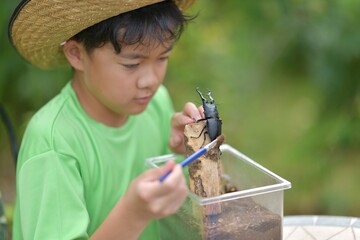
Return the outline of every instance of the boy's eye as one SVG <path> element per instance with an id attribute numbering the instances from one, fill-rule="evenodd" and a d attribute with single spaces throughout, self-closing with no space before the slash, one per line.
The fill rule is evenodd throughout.
<path id="1" fill-rule="evenodd" d="M 138 66 L 140 65 L 138 64 L 122 64 L 125 68 L 132 69 L 137 67 Z"/>
<path id="2" fill-rule="evenodd" d="M 164 61 L 169 59 L 169 56 L 163 56 L 165 57 L 160 57 L 160 59 L 158 60 Z"/>

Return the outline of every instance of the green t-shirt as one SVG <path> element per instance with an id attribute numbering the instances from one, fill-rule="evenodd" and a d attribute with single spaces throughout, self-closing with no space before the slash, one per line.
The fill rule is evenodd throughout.
<path id="1" fill-rule="evenodd" d="M 84 111 L 78 101 L 75 93 L 69 83 L 64 88 L 62 92 L 36 113 L 31 120 L 24 135 L 19 156 L 17 170 L 17 197 L 13 233 L 14 240 L 23 239 L 86 239 L 93 234 L 125 192 L 130 182 L 146 169 L 144 160 L 149 157 L 161 155 L 169 152 L 168 143 L 170 132 L 170 121 L 173 110 L 171 102 L 165 87 L 161 86 L 145 111 L 138 115 L 130 116 L 125 125 L 119 128 L 108 127 L 91 119 Z M 150 223 L 142 234 L 140 239 L 158 239 L 157 221 Z"/>

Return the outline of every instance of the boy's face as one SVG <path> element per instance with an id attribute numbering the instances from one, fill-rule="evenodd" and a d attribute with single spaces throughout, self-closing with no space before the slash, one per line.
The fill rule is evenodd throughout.
<path id="1" fill-rule="evenodd" d="M 108 43 L 101 47 L 95 49 L 89 54 L 81 47 L 82 65 L 80 70 L 76 68 L 74 77 L 73 86 L 82 105 L 86 112 L 94 119 L 107 125 L 114 126 L 118 126 L 124 123 L 128 115 L 138 114 L 144 111 L 160 85 L 163 81 L 166 73 L 168 58 L 171 52 L 173 43 L 171 42 L 165 45 L 157 44 L 153 44 L 149 46 L 137 45 L 123 46 L 119 55 L 115 53 L 112 45 Z"/>

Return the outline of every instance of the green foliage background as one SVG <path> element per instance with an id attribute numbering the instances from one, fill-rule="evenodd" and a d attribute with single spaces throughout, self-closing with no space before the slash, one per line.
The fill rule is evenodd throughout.
<path id="1" fill-rule="evenodd" d="M 185 102 L 190 101 L 200 105 L 200 100 L 194 89 L 198 86 L 204 90 L 211 89 L 222 119 L 226 142 L 279 175 L 292 182 L 292 189 L 285 191 L 284 215 L 299 214 L 320 214 L 360 216 L 358 184 L 360 180 L 360 98 L 360 33 L 358 25 L 360 21 L 360 2 L 356 0 L 328 1 L 317 0 L 237 1 L 198 0 L 190 12 L 199 14 L 198 18 L 186 30 L 174 50 L 165 83 L 172 95 L 176 109 L 180 111 Z M 27 122 L 34 112 L 58 92 L 71 76 L 70 69 L 60 69 L 49 71 L 37 69 L 24 62 L 10 45 L 7 35 L 7 24 L 10 14 L 18 1 L 5 0 L 0 3 L 0 102 L 5 106 L 15 127 L 19 142 Z M 0 167 L 12 161 L 5 129 L 0 125 Z M 3 166 L 0 175 L 5 172 Z M 0 184 L 3 189 L 7 186 Z"/>

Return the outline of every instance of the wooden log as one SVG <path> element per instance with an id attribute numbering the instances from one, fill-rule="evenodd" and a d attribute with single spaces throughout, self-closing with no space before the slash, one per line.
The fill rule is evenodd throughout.
<path id="1" fill-rule="evenodd" d="M 208 151 L 207 153 L 189 165 L 190 186 L 190 190 L 197 195 L 204 198 L 213 197 L 223 194 L 221 166 L 220 156 L 221 154 L 219 147 L 223 141 L 223 135 L 219 136 L 219 137 L 217 146 Z M 206 144 L 210 143 L 210 139 L 205 129 L 206 125 L 206 121 L 200 121 L 200 122 L 189 124 L 185 126 L 184 132 L 187 155 L 190 155 L 206 145 Z M 203 213 L 204 217 L 221 213 L 221 204 L 212 204 L 205 206 Z"/>

